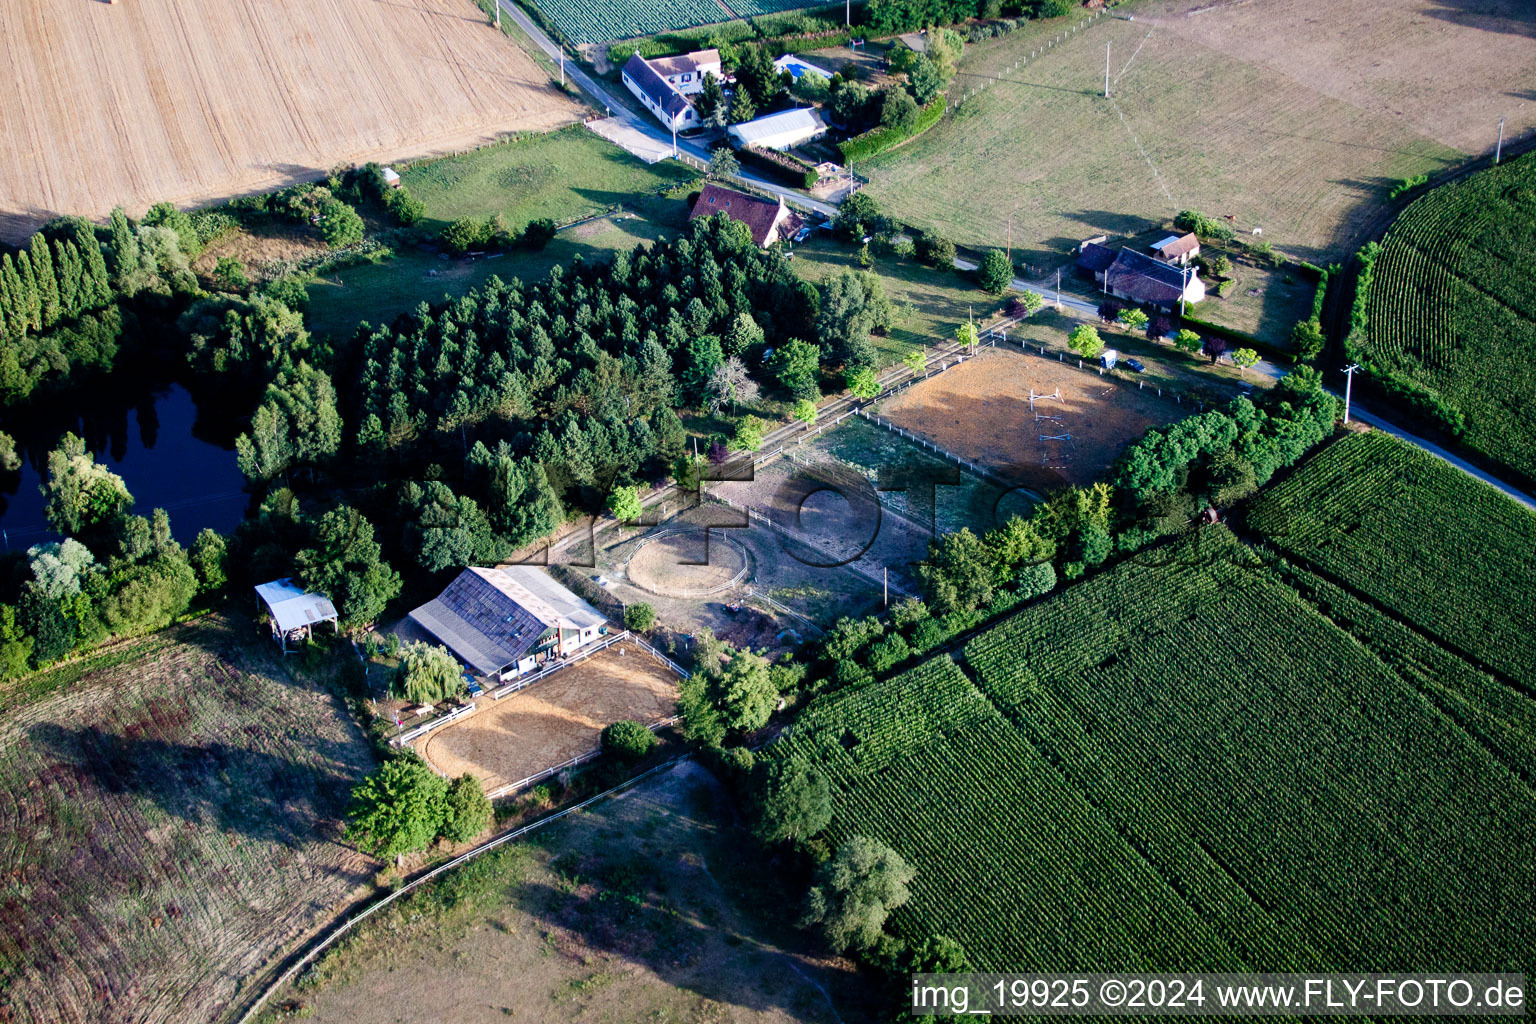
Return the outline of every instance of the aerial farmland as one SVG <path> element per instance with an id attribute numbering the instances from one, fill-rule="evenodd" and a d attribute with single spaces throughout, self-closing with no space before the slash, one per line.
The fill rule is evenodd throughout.
<path id="1" fill-rule="evenodd" d="M 861 1024 L 960 1015 L 1188 1015 L 1243 1003 L 1368 1018 L 1494 1008 L 1525 1017 L 1536 960 L 1536 320 L 1536 10 L 1522 0 L 473 0 L 12 0 L 0 19 L 0 713 L 0 1024 L 283 1024 L 288 1021 Z"/>
<path id="2" fill-rule="evenodd" d="M 506 45 L 469 0 L 409 0 L 386 6 L 359 0 L 220 6 L 184 0 L 138 0 L 114 4 L 43 0 L 0 10 L 0 50 L 9 102 L 1 112 L 0 235 L 17 242 L 55 214 L 102 216 L 118 204 L 138 212 L 155 201 L 195 203 L 277 187 L 320 174 L 338 164 L 460 150 L 510 131 L 547 129 L 577 118 L 577 109 L 519 48 Z"/>

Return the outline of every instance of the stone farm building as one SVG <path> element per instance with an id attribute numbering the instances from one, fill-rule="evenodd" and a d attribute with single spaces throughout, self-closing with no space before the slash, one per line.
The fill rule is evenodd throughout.
<path id="1" fill-rule="evenodd" d="M 710 49 L 679 56 L 648 61 L 637 53 L 631 56 L 623 67 L 621 76 L 625 85 L 668 130 L 677 131 L 698 127 L 701 122 L 688 97 L 702 91 L 705 74 L 721 75 L 721 64 L 718 50 Z"/>
<path id="2" fill-rule="evenodd" d="M 690 220 L 722 213 L 748 227 L 754 242 L 760 247 L 767 247 L 780 240 L 792 238 L 802 225 L 802 219 L 787 207 L 781 198 L 775 201 L 760 198 L 714 184 L 707 184 L 701 192 L 692 210 Z"/>
<path id="3" fill-rule="evenodd" d="M 1193 233 L 1187 233 L 1181 236 L 1173 235 L 1167 236 L 1150 247 L 1151 255 L 1164 262 L 1181 266 L 1187 265 L 1189 261 L 1199 256 L 1201 250 L 1197 236 Z"/>
<path id="4" fill-rule="evenodd" d="M 1081 244 L 1078 266 L 1085 276 L 1091 276 L 1104 292 L 1119 298 L 1168 312 L 1178 306 L 1182 298 L 1185 303 L 1198 303 L 1204 299 L 1206 290 L 1196 268 L 1178 266 L 1159 260 L 1130 248 L 1113 249 L 1094 240 Z"/>
<path id="5" fill-rule="evenodd" d="M 467 568 L 435 599 L 409 613 L 410 620 L 443 643 L 478 676 L 509 679 L 566 655 L 597 639 L 607 631 L 607 618 L 536 566 L 509 566 L 500 568 Z"/>

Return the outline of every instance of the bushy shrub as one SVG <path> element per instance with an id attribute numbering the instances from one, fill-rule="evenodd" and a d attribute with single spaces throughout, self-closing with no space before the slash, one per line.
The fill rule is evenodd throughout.
<path id="1" fill-rule="evenodd" d="M 657 743 L 655 734 L 638 722 L 625 720 L 611 724 L 601 731 L 601 746 L 604 753 L 630 763 L 636 762 L 647 756 Z"/>

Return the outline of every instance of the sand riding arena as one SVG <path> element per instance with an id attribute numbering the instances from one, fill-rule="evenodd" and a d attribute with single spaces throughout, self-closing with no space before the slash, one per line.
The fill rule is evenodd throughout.
<path id="1" fill-rule="evenodd" d="M 478 711 L 423 737 L 412 745 L 436 771 L 454 778 L 466 772 L 479 778 L 489 794 L 567 763 L 598 748 L 602 729 L 616 721 L 631 720 L 651 725 L 674 716 L 679 676 L 663 661 L 634 640 L 622 640 L 607 649 L 554 672 L 529 686 L 497 701 L 486 695 L 478 699 Z"/>
<path id="2" fill-rule="evenodd" d="M 1159 397 L 1153 389 L 1142 390 L 1053 359 L 998 348 L 984 350 L 977 356 L 913 386 L 879 405 L 878 417 L 914 433 L 948 451 L 1007 478 L 1049 489 L 1062 483 L 1084 486 L 1100 478 L 1126 444 L 1151 428 L 1174 422 L 1197 410 L 1194 406 Z"/>

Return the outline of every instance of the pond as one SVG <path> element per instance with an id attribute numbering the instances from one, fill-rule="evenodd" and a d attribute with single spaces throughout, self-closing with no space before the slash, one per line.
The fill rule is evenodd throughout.
<path id="1" fill-rule="evenodd" d="M 164 508 L 170 515 L 173 534 L 185 546 L 206 526 L 227 533 L 240 522 L 249 501 L 233 450 L 234 427 L 199 409 L 191 394 L 182 385 L 163 383 L 61 398 L 59 407 L 31 411 L 26 420 L 10 425 L 24 463 L 18 472 L 0 474 L 0 537 L 7 551 L 58 538 L 46 521 L 40 483 L 46 477 L 47 455 L 65 431 L 82 437 L 97 460 L 122 476 L 135 501 L 135 513 L 148 516 L 154 508 Z"/>

